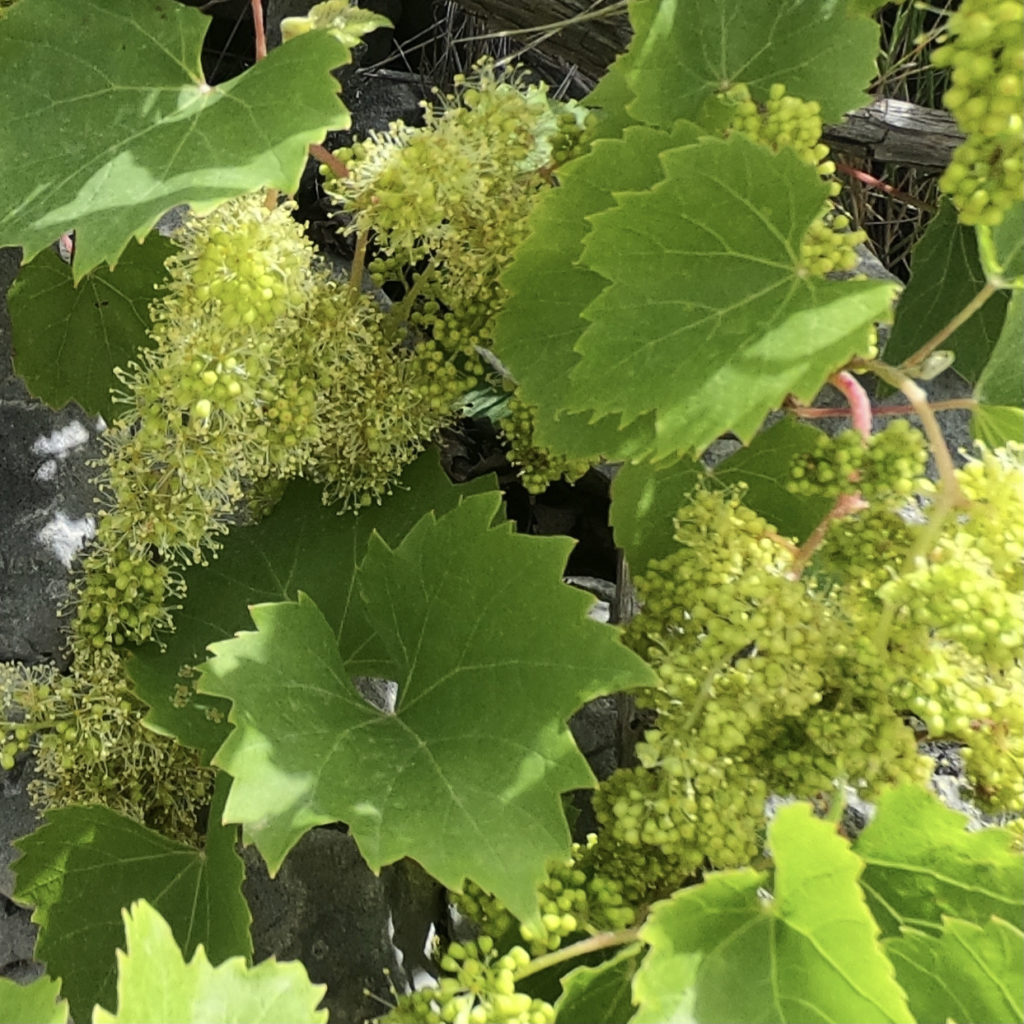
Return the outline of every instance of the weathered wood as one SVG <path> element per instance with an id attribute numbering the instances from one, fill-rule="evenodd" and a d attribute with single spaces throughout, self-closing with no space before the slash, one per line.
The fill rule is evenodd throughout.
<path id="1" fill-rule="evenodd" d="M 963 140 L 951 115 L 945 112 L 894 99 L 881 99 L 847 115 L 842 124 L 825 126 L 822 139 L 833 149 L 858 153 L 876 161 L 939 169 L 948 165 L 953 151 Z"/>
<path id="2" fill-rule="evenodd" d="M 630 38 L 629 22 L 623 13 L 556 28 L 557 24 L 611 5 L 610 1 L 578 0 L 457 0 L 465 9 L 484 18 L 495 29 L 538 29 L 538 35 L 521 35 L 524 46 L 537 40 L 539 50 L 576 66 L 585 76 L 596 80 L 619 52 L 625 48 Z M 939 169 L 948 165 L 953 150 L 963 139 L 950 114 L 899 100 L 880 99 L 844 117 L 842 124 L 825 126 L 823 138 L 833 148 L 863 156 L 875 161 Z M 550 34 L 541 32 L 546 25 Z"/>

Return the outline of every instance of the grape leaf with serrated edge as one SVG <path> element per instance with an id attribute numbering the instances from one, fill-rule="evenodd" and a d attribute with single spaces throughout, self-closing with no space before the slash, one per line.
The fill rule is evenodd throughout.
<path id="1" fill-rule="evenodd" d="M 894 323 L 884 350 L 884 359 L 894 366 L 912 355 L 952 320 L 982 288 L 986 279 L 979 260 L 975 232 L 958 224 L 956 210 L 950 202 L 943 202 L 938 213 L 929 223 L 913 250 L 910 280 L 896 307 Z M 953 369 L 971 383 L 977 381 L 995 345 L 1006 314 L 1007 297 L 998 293 L 942 343 L 942 349 L 950 349 L 957 355 Z M 879 382 L 879 395 L 891 390 Z"/>
<path id="2" fill-rule="evenodd" d="M 945 918 L 939 936 L 905 928 L 900 936 L 886 940 L 884 946 L 917 1021 L 955 1020 L 960 1024 L 1017 1024 L 1024 1019 L 1024 975 L 1020 969 L 1024 958 L 1024 932 L 999 919 L 991 919 L 981 926 L 959 919 Z"/>
<path id="3" fill-rule="evenodd" d="M 276 49 L 238 77 L 213 87 L 204 82 L 199 56 L 209 18 L 170 0 L 76 0 L 71 18 L 65 0 L 34 0 L 14 5 L 0 24 L 0 68 L 18 68 L 18 75 L 9 75 L 0 127 L 0 246 L 22 246 L 26 262 L 66 231 L 77 231 L 73 272 L 76 282 L 99 263 L 115 264 L 131 237 L 143 238 L 167 209 L 185 202 L 201 213 L 236 195 L 267 186 L 291 193 L 297 189 L 310 143 L 319 142 L 329 130 L 348 128 L 349 118 L 330 70 L 349 61 L 350 50 L 326 32 L 312 32 Z M 47 152 L 42 140 L 60 139 L 60 146 Z M 54 72 L 53 54 L 63 54 L 59 74 Z"/>
<path id="4" fill-rule="evenodd" d="M 0 977 L 0 1020 L 5 1024 L 67 1024 L 69 1017 L 67 1001 L 60 998 L 60 982 L 45 975 L 25 985 L 21 985 L 8 978 Z"/>
<path id="5" fill-rule="evenodd" d="M 572 348 L 588 324 L 580 315 L 608 284 L 600 275 L 576 262 L 588 229 L 587 216 L 614 204 L 613 192 L 644 190 L 663 177 L 658 155 L 663 149 L 697 139 L 699 128 L 683 121 L 667 133 L 641 126 L 627 127 L 621 139 L 598 139 L 588 154 L 559 171 L 562 186 L 542 194 L 530 215 L 531 233 L 501 280 L 510 294 L 494 328 L 494 349 L 516 379 L 524 400 L 536 406 L 534 436 L 537 443 L 580 458 L 604 455 L 626 458 L 645 453 L 652 437 L 649 422 L 641 420 L 628 432 L 619 431 L 613 416 L 591 425 L 586 414 L 571 415 L 564 412 L 572 367 L 579 360 Z"/>
<path id="6" fill-rule="evenodd" d="M 667 177 L 648 192 L 617 195 L 617 206 L 590 217 L 593 228 L 585 243 L 582 261 L 612 282 L 583 313 L 590 324 L 575 347 L 582 357 L 572 369 L 568 409 L 622 414 L 624 424 L 654 410 L 656 458 L 702 449 L 716 437 L 730 430 L 743 440 L 751 439 L 765 416 L 790 393 L 810 402 L 829 375 L 855 355 L 869 355 L 873 321 L 886 317 L 894 286 L 884 281 L 825 281 L 805 276 L 798 265 L 801 239 L 820 211 L 826 189 L 814 170 L 788 150 L 777 154 L 738 135 L 725 141 L 710 139 L 660 153 Z"/>
<path id="7" fill-rule="evenodd" d="M 634 977 L 633 995 L 640 1008 L 632 1020 L 638 1024 L 661 1024 L 672 1019 L 691 1022 L 744 1021 L 748 1024 L 825 1021 L 913 1022 L 877 936 L 877 929 L 856 882 L 863 864 L 830 822 L 814 819 L 807 803 L 781 807 L 769 829 L 769 843 L 775 863 L 773 894 L 765 889 L 770 875 L 747 868 L 706 874 L 704 883 L 687 888 L 653 907 L 639 935 L 651 948 Z"/>
<path id="8" fill-rule="evenodd" d="M 456 488 L 441 469 L 437 449 L 430 448 L 404 470 L 393 496 L 354 515 L 339 516 L 336 509 L 322 505 L 321 487 L 294 481 L 269 516 L 258 525 L 234 528 L 225 539 L 218 558 L 208 566 L 191 567 L 183 574 L 188 593 L 174 619 L 174 633 L 136 649 L 127 661 L 127 671 L 139 696 L 151 707 L 144 724 L 199 750 L 209 759 L 231 731 L 226 719 L 229 702 L 194 691 L 183 701 L 175 691 L 183 685 L 182 667 L 199 665 L 207 659 L 206 645 L 232 636 L 250 625 L 249 605 L 296 598 L 300 589 L 310 596 L 332 624 L 344 623 L 342 649 L 349 674 L 372 676 L 387 662 L 357 601 L 353 601 L 355 570 L 374 530 L 390 543 L 397 543 L 427 511 L 441 513 L 454 507 L 464 496 L 493 488 L 492 478 L 481 478 Z"/>
<path id="9" fill-rule="evenodd" d="M 166 915 L 187 955 L 203 942 L 215 961 L 238 954 L 249 957 L 252 951 L 248 928 L 251 918 L 241 890 L 244 869 L 235 848 L 236 828 L 218 824 L 228 781 L 221 776 L 216 784 L 204 851 L 166 837 L 103 806 L 73 806 L 47 811 L 44 826 L 14 842 L 23 855 L 12 866 L 18 883 L 13 898 L 36 908 L 31 919 L 39 925 L 35 957 L 63 981 L 63 991 L 75 1020 L 86 1020 L 95 1003 L 113 998 L 116 965 L 114 953 L 123 936 L 120 910 L 135 898 L 148 898 Z"/>
<path id="10" fill-rule="evenodd" d="M 631 984 L 639 959 L 640 946 L 634 942 L 597 966 L 582 966 L 571 970 L 561 977 L 562 993 L 555 1004 L 555 1024 L 628 1024 L 634 1009 L 631 993 Z"/>
<path id="11" fill-rule="evenodd" d="M 113 270 L 98 267 L 74 286 L 71 269 L 56 253 L 46 252 L 21 270 L 8 295 L 15 368 L 33 395 L 56 409 L 73 400 L 90 413 L 102 415 L 109 424 L 115 420 L 115 406 L 109 390 L 117 384 L 113 369 L 125 366 L 141 348 L 150 347 L 148 307 L 154 296 L 154 288 L 166 274 L 164 263 L 175 247 L 166 239 L 152 233 L 142 246 L 132 246 Z"/>
<path id="12" fill-rule="evenodd" d="M 565 723 L 572 712 L 592 697 L 654 682 L 652 670 L 619 642 L 615 631 L 586 617 L 592 598 L 559 582 L 571 541 L 515 535 L 508 524 L 490 527 L 500 496 L 474 495 L 440 518 L 427 514 L 393 550 L 375 535 L 356 574 L 363 609 L 392 662 L 382 675 L 399 683 L 394 714 L 374 708 L 354 690 L 339 652 L 337 632 L 309 599 L 252 609 L 257 631 L 212 646 L 200 688 L 231 700 L 234 730 L 213 760 L 235 777 L 225 812 L 259 848 L 273 874 L 302 833 L 317 823 L 345 821 L 372 870 L 409 855 L 447 887 L 458 890 L 467 877 L 494 894 L 518 917 L 534 919 L 547 860 L 569 855 L 569 836 L 559 794 L 593 784 L 593 778 Z"/>
<path id="13" fill-rule="evenodd" d="M 994 915 L 1019 925 L 1024 922 L 1024 863 L 1020 854 L 1011 851 L 1009 834 L 998 828 L 967 833 L 965 816 L 947 808 L 933 795 L 918 787 L 904 786 L 884 792 L 879 798 L 875 818 L 856 841 L 854 850 L 866 864 L 861 883 L 871 909 L 885 937 L 895 935 L 902 924 L 924 931 L 939 931 L 943 914 L 982 924 Z"/>
<path id="14" fill-rule="evenodd" d="M 747 83 L 755 99 L 765 98 L 771 84 L 783 83 L 791 95 L 820 102 L 822 117 L 827 123 L 864 104 L 867 89 L 877 73 L 878 24 L 857 5 L 850 12 L 845 2 L 822 3 L 818 0 L 665 0 L 644 38 L 634 44 L 634 57 L 627 79 L 636 96 L 627 109 L 636 120 L 665 127 L 679 118 L 698 119 L 709 97 L 735 83 Z"/>
<path id="15" fill-rule="evenodd" d="M 219 1024 L 326 1024 L 329 1011 L 316 1009 L 326 992 L 326 985 L 311 983 L 304 965 L 297 961 L 278 962 L 272 957 L 250 968 L 243 956 L 231 957 L 214 968 L 201 944 L 187 963 L 169 925 L 151 904 L 141 899 L 122 911 L 126 952 L 118 949 L 117 1011 L 111 1012 L 98 1005 L 93 1014 L 94 1024 L 133 1024 L 142 1021 L 215 1022 Z"/>

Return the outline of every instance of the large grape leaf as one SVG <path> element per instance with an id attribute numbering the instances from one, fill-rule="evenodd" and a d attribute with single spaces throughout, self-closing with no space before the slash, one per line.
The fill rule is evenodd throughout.
<path id="1" fill-rule="evenodd" d="M 582 357 L 572 369 L 568 409 L 602 414 L 621 413 L 624 424 L 654 411 L 656 458 L 701 449 L 729 429 L 745 440 L 752 438 L 767 412 L 779 406 L 789 392 L 809 402 L 834 370 L 855 355 L 868 355 L 872 322 L 886 317 L 894 287 L 887 282 L 821 280 L 807 277 L 799 266 L 800 240 L 821 209 L 826 188 L 815 172 L 790 151 L 776 153 L 736 135 L 726 140 L 707 139 L 659 154 L 667 176 L 649 191 L 616 195 L 617 206 L 589 217 L 594 226 L 584 245 L 582 261 L 612 282 L 583 313 L 591 322 L 575 347 Z"/>
<path id="2" fill-rule="evenodd" d="M 16 4 L 0 24 L 0 67 L 8 70 L 0 129 L 0 245 L 21 246 L 28 261 L 65 231 L 76 230 L 75 280 L 101 263 L 115 264 L 132 235 L 141 239 L 170 207 L 187 202 L 200 213 L 235 195 L 265 186 L 295 192 L 310 143 L 320 141 L 328 130 L 348 127 L 349 120 L 330 70 L 349 61 L 349 50 L 327 32 L 312 32 L 278 48 L 237 78 L 216 86 L 207 85 L 201 72 L 200 51 L 209 18 L 172 0 L 75 0 L 73 18 L 65 0 L 33 0 Z M 59 144 L 41 151 L 41 140 L 59 140 Z"/>
<path id="3" fill-rule="evenodd" d="M 954 1020 L 961 1024 L 1017 1024 L 1024 1019 L 1024 933 L 1002 920 L 992 918 L 982 926 L 961 920 L 946 918 L 938 936 L 906 928 L 900 937 L 885 940 L 885 949 L 896 969 L 897 978 L 907 995 L 911 1009 L 917 1022 Z"/>
<path id="4" fill-rule="evenodd" d="M 582 966 L 571 970 L 559 980 L 563 990 L 555 1005 L 555 1024 L 626 1024 L 631 1018 L 634 1008 L 631 991 L 632 980 L 640 959 L 638 946 L 634 942 L 597 966 Z"/>
<path id="5" fill-rule="evenodd" d="M 278 963 L 272 958 L 250 968 L 243 957 L 232 957 L 213 967 L 202 944 L 196 949 L 190 961 L 186 962 L 171 926 L 150 903 L 141 899 L 122 911 L 126 952 L 118 950 L 117 1011 L 112 1013 L 98 1005 L 93 1014 L 93 1024 L 137 1024 L 142 1021 L 194 1024 L 327 1024 L 328 1010 L 317 1010 L 327 986 L 312 984 L 304 966 L 298 961 Z"/>
<path id="6" fill-rule="evenodd" d="M 998 828 L 967 833 L 965 817 L 945 807 L 935 796 L 918 787 L 906 786 L 888 791 L 880 797 L 875 818 L 858 838 L 854 849 L 866 865 L 860 884 L 884 936 L 896 936 L 901 925 L 937 935 L 944 915 L 983 925 L 994 915 L 1019 926 L 1024 925 L 1024 859 L 1010 848 L 1009 834 Z"/>
<path id="7" fill-rule="evenodd" d="M 984 286 L 986 278 L 978 257 L 976 232 L 959 224 L 955 207 L 949 202 L 943 202 L 938 214 L 931 220 L 913 251 L 910 281 L 897 306 L 894 323 L 884 351 L 886 361 L 894 365 L 909 357 L 951 321 Z M 1006 314 L 1006 295 L 996 294 L 941 345 L 956 354 L 954 369 L 969 382 L 977 381 L 995 345 Z"/>
<path id="8" fill-rule="evenodd" d="M 739 450 L 719 463 L 714 472 L 715 479 L 725 484 L 743 483 L 747 487 L 742 501 L 773 525 L 781 535 L 804 541 L 830 510 L 832 502 L 826 498 L 793 495 L 786 488 L 793 457 L 808 451 L 820 435 L 820 431 L 792 416 L 786 416 L 777 423 L 756 435 L 750 445 Z"/>
<path id="9" fill-rule="evenodd" d="M 120 911 L 134 899 L 146 898 L 166 916 L 181 947 L 190 954 L 201 942 L 216 962 L 233 955 L 251 956 L 250 915 L 240 888 L 245 870 L 235 848 L 236 828 L 219 825 L 227 781 L 218 778 L 204 851 L 175 841 L 102 806 L 74 806 L 48 811 L 44 826 L 14 843 L 23 854 L 12 866 L 18 882 L 14 898 L 35 908 L 32 919 L 40 926 L 34 955 L 53 975 L 63 978 L 63 991 L 75 1020 L 87 1020 L 94 1003 L 112 1001 L 116 971 L 115 952 L 124 935 Z"/>
<path id="10" fill-rule="evenodd" d="M 67 1001 L 60 998 L 61 982 L 44 975 L 26 985 L 20 985 L 7 978 L 0 977 L 0 1024 L 67 1024 L 69 1017 Z"/>
<path id="11" fill-rule="evenodd" d="M 491 527 L 499 495 L 471 496 L 442 517 L 426 515 L 394 549 L 375 535 L 356 574 L 364 611 L 391 661 L 384 676 L 399 683 L 394 714 L 365 702 L 351 682 L 338 646 L 338 632 L 308 598 L 252 609 L 257 630 L 214 645 L 200 688 L 231 700 L 234 730 L 213 761 L 235 777 L 224 820 L 242 822 L 246 839 L 256 843 L 273 874 L 303 832 L 317 823 L 346 822 L 371 869 L 410 855 L 448 888 L 459 889 L 467 876 L 495 895 L 518 917 L 536 917 L 536 890 L 549 859 L 569 853 L 569 836 L 559 794 L 593 784 L 593 777 L 565 724 L 570 714 L 592 697 L 654 682 L 650 668 L 619 642 L 615 630 L 586 618 L 591 598 L 560 583 L 570 540 L 515 535 L 508 524 Z"/>
<path id="12" fill-rule="evenodd" d="M 231 729 L 227 722 L 228 702 L 187 687 L 183 674 L 206 660 L 209 643 L 229 638 L 250 625 L 249 605 L 296 599 L 300 590 L 310 596 L 331 624 L 343 628 L 341 643 L 346 670 L 353 676 L 378 676 L 388 663 L 355 595 L 355 570 L 374 531 L 393 545 L 427 512 L 443 513 L 456 506 L 463 496 L 493 488 L 493 478 L 481 478 L 456 488 L 440 467 L 437 449 L 430 448 L 404 471 L 395 493 L 381 504 L 360 511 L 358 515 L 339 516 L 335 508 L 324 507 L 319 486 L 294 481 L 269 516 L 257 525 L 233 529 L 214 563 L 185 571 L 187 595 L 174 619 L 174 633 L 136 650 L 128 659 L 127 670 L 139 696 L 151 706 L 144 723 L 155 731 L 171 736 L 211 757 Z"/>
<path id="13" fill-rule="evenodd" d="M 853 11 L 845 1 L 825 3 L 809 0 L 663 0 L 646 35 L 634 44 L 635 56 L 627 79 L 636 96 L 627 109 L 636 120 L 663 127 L 682 117 L 697 121 L 710 96 L 738 81 L 749 84 L 756 99 L 765 97 L 771 83 L 784 83 L 791 95 L 820 102 L 823 120 L 833 121 L 865 102 L 865 91 L 875 76 L 878 45 L 878 24 L 857 6 Z"/>
<path id="14" fill-rule="evenodd" d="M 712 1024 L 723 1021 L 772 1024 L 848 1021 L 909 1022 L 913 1020 L 877 937 L 877 930 L 856 881 L 862 865 L 830 823 L 813 818 L 808 804 L 794 804 L 780 809 L 770 828 L 769 840 L 775 862 L 774 895 L 765 890 L 769 875 L 749 869 L 708 874 L 702 884 L 681 890 L 668 900 L 654 906 L 640 934 L 652 947 L 634 978 L 634 997 L 639 1006 L 635 1024 L 663 1024 L 670 1020 Z"/>
<path id="15" fill-rule="evenodd" d="M 57 409 L 73 399 L 89 413 L 99 414 L 112 424 L 116 411 L 109 390 L 115 385 L 114 368 L 126 366 L 139 349 L 150 346 L 148 308 L 154 297 L 154 288 L 166 275 L 164 262 L 173 250 L 171 242 L 152 232 L 143 245 L 131 247 L 114 269 L 96 268 L 74 287 L 71 268 L 49 250 L 21 270 L 8 295 L 16 369 L 33 395 Z"/>
<path id="16" fill-rule="evenodd" d="M 1002 445 L 1008 440 L 1024 440 L 1024 293 L 1018 289 L 1013 294 L 1006 311 L 1002 332 L 978 381 L 974 396 L 980 405 L 974 412 L 972 427 L 975 434 L 992 447 Z"/>
<path id="17" fill-rule="evenodd" d="M 534 431 L 537 442 L 560 452 L 583 457 L 606 455 L 625 458 L 645 452 L 651 441 L 650 423 L 640 422 L 628 435 L 620 433 L 613 417 L 592 425 L 589 416 L 565 414 L 571 370 L 579 358 L 572 349 L 587 324 L 580 315 L 607 285 L 607 280 L 578 262 L 590 214 L 614 205 L 613 192 L 649 189 L 664 174 L 658 158 L 661 150 L 697 139 L 697 126 L 681 121 L 670 133 L 639 126 L 625 128 L 622 138 L 597 139 L 588 154 L 559 171 L 561 186 L 542 195 L 530 215 L 531 232 L 501 280 L 510 294 L 495 327 L 494 348 L 518 382 L 523 398 L 537 407 Z M 578 402 L 585 408 L 586 394 Z"/>

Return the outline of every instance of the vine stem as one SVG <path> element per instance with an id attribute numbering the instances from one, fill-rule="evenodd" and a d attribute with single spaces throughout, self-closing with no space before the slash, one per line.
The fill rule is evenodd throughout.
<path id="1" fill-rule="evenodd" d="M 262 4 L 262 0 L 251 0 L 251 7 L 254 25 L 255 45 L 255 57 L 257 61 L 261 60 L 267 56 L 267 48 L 263 13 Z"/>
<path id="2" fill-rule="evenodd" d="M 851 408 L 819 408 L 790 404 L 785 407 L 795 415 L 804 419 L 812 419 L 838 417 L 850 417 Z M 975 410 L 978 405 L 977 399 L 970 398 L 952 399 L 928 402 L 933 412 L 960 409 Z M 872 406 L 872 417 L 904 415 L 915 412 L 914 408 L 908 404 Z"/>
<path id="3" fill-rule="evenodd" d="M 932 203 L 925 201 L 884 182 L 867 172 L 843 163 L 836 163 L 836 171 L 853 178 L 870 187 L 879 189 L 893 198 L 917 209 L 929 212 L 935 213 L 937 208 Z"/>
<path id="4" fill-rule="evenodd" d="M 857 493 L 839 494 L 833 506 L 826 514 L 798 550 L 788 575 L 793 580 L 799 579 L 814 553 L 823 541 L 832 522 L 868 508 L 869 504 Z"/>
<path id="5" fill-rule="evenodd" d="M 947 339 L 964 323 L 979 310 L 998 289 L 992 283 L 987 282 L 980 290 L 950 321 L 922 346 L 900 364 L 899 370 L 904 372 L 917 366 L 925 360 L 930 353 Z"/>
<path id="6" fill-rule="evenodd" d="M 361 290 L 366 253 L 368 242 L 368 230 L 364 229 L 358 233 L 350 274 L 349 286 L 356 292 Z"/>
<path id="7" fill-rule="evenodd" d="M 516 981 L 540 972 L 554 966 L 587 954 L 616 946 L 625 945 L 638 940 L 639 936 L 639 926 L 618 931 L 602 932 L 531 960 L 529 964 L 521 970 L 516 972 Z"/>
<path id="8" fill-rule="evenodd" d="M 903 370 L 878 361 L 865 361 L 862 365 L 873 372 L 879 377 L 902 392 L 921 421 L 939 472 L 940 486 L 936 506 L 946 511 L 955 507 L 967 507 L 969 502 L 956 479 L 953 460 L 934 411 L 928 401 L 926 392 Z"/>
<path id="9" fill-rule="evenodd" d="M 314 143 L 309 145 L 308 151 L 312 157 L 327 165 L 335 176 L 341 178 L 345 178 L 349 176 L 347 165 L 332 153 L 323 145 L 319 143 Z"/>
<path id="10" fill-rule="evenodd" d="M 872 411 L 869 398 L 864 388 L 853 374 L 846 370 L 835 373 L 830 378 L 830 382 L 848 399 L 852 425 L 858 432 L 865 443 L 870 438 L 872 426 Z"/>

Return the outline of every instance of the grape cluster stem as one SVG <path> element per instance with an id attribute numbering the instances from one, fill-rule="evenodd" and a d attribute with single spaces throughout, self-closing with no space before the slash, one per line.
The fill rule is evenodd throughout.
<path id="1" fill-rule="evenodd" d="M 591 953 L 628 944 L 639 940 L 640 924 L 630 928 L 613 931 L 600 932 L 549 953 L 534 957 L 529 964 L 519 970 L 516 975 L 517 981 L 563 963 Z"/>

